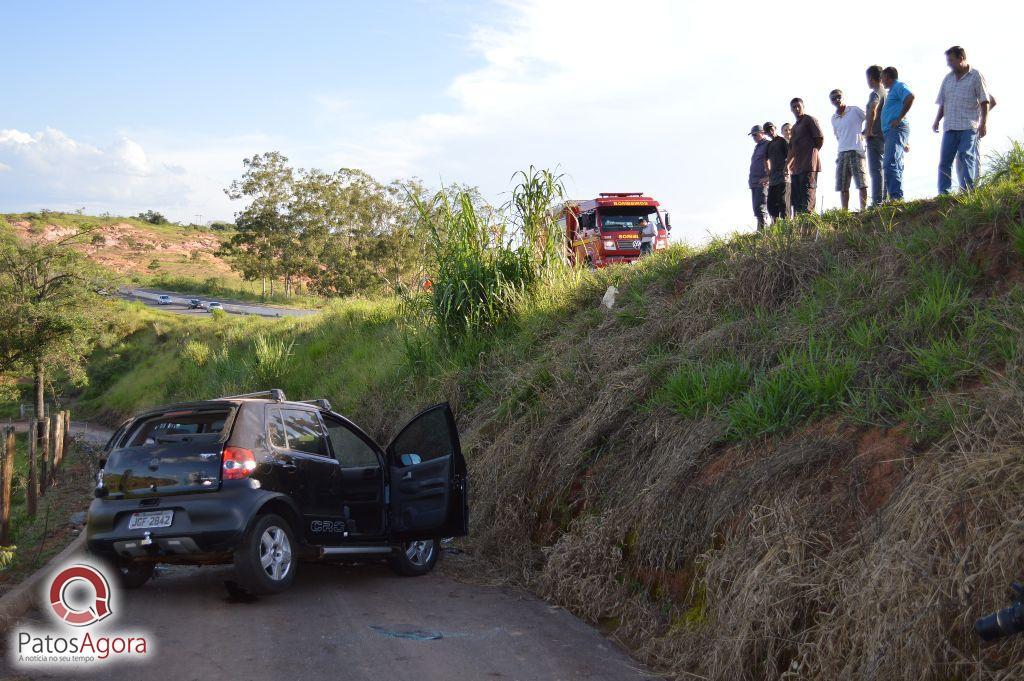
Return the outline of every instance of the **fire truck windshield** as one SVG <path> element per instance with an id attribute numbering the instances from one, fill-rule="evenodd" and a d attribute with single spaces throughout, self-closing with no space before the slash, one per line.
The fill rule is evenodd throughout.
<path id="1" fill-rule="evenodd" d="M 633 230 L 639 229 L 639 221 L 641 217 L 645 217 L 658 229 L 662 229 L 662 222 L 655 207 L 638 207 L 636 208 L 621 208 L 603 209 L 599 210 L 601 228 L 602 232 Z"/>

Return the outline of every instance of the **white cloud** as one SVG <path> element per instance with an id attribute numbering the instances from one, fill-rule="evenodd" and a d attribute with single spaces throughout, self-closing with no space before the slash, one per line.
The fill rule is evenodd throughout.
<path id="1" fill-rule="evenodd" d="M 181 169 L 150 158 L 138 143 L 128 138 L 120 138 L 107 146 L 97 146 L 75 140 L 59 130 L 49 128 L 33 134 L 15 130 L 0 131 L 0 164 L 6 168 L 7 175 L 0 189 L 0 201 L 7 210 L 67 209 L 85 206 L 92 212 L 125 207 L 159 207 L 175 203 L 190 189 Z"/>

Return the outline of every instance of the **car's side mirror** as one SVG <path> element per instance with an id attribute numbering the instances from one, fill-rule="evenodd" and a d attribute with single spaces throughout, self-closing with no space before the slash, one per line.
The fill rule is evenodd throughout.
<path id="1" fill-rule="evenodd" d="M 669 213 L 665 213 L 665 223 L 666 229 L 667 231 L 671 231 L 672 226 L 671 225 L 670 215 Z"/>
<path id="2" fill-rule="evenodd" d="M 400 460 L 403 466 L 409 466 L 416 465 L 421 463 L 421 458 L 419 454 L 413 453 L 409 453 L 401 455 Z"/>

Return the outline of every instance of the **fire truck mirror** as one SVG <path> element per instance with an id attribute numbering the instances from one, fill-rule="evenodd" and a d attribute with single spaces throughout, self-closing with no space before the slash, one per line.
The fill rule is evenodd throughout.
<path id="1" fill-rule="evenodd" d="M 667 231 L 671 231 L 671 224 L 670 215 L 669 213 L 665 213 L 665 223 L 666 229 Z"/>

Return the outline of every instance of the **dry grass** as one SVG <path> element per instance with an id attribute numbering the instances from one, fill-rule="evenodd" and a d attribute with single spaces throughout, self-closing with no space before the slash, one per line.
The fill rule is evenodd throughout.
<path id="1" fill-rule="evenodd" d="M 972 636 L 972 618 L 1005 602 L 1006 585 L 1020 570 L 1024 508 L 1023 409 L 1018 364 L 1005 365 L 999 380 L 977 366 L 968 380 L 923 397 L 922 410 L 942 399 L 957 401 L 955 424 L 940 424 L 940 436 L 912 441 L 905 428 L 865 426 L 848 408 L 778 436 L 728 443 L 720 414 L 685 420 L 653 400 L 666 376 L 683 363 L 738 355 L 754 366 L 772 367 L 782 352 L 817 335 L 838 333 L 868 312 L 896 315 L 907 300 L 917 305 L 922 261 L 955 271 L 964 258 L 977 263 L 976 274 L 964 275 L 971 305 L 986 306 L 1014 290 L 999 278 L 1018 277 L 1020 258 L 1009 253 L 1007 230 L 1024 203 L 1020 190 L 974 230 L 950 225 L 956 204 L 923 204 L 873 213 L 865 222 L 844 216 L 714 245 L 708 252 L 684 260 L 673 277 L 648 280 L 645 306 L 627 316 L 608 311 L 582 335 L 577 325 L 560 323 L 530 350 L 498 350 L 449 387 L 459 399 L 474 492 L 471 552 L 500 566 L 508 580 L 527 585 L 602 627 L 644 659 L 678 678 L 735 679 L 1001 679 L 1022 673 L 1024 667 L 1004 667 L 1024 651 L 1016 641 L 984 653 Z M 859 355 L 855 386 L 863 392 L 902 371 L 912 354 L 898 345 L 928 336 L 881 316 L 869 354 Z M 579 301 L 577 316 L 597 307 L 600 286 Z M 489 386 L 484 399 L 466 394 L 468 378 Z M 827 305 L 830 297 L 864 301 L 860 310 Z M 968 319 L 957 313 L 941 322 L 961 333 Z M 555 379 L 539 387 L 533 384 L 540 367 Z M 810 304 L 815 296 L 827 302 L 818 311 Z"/>

